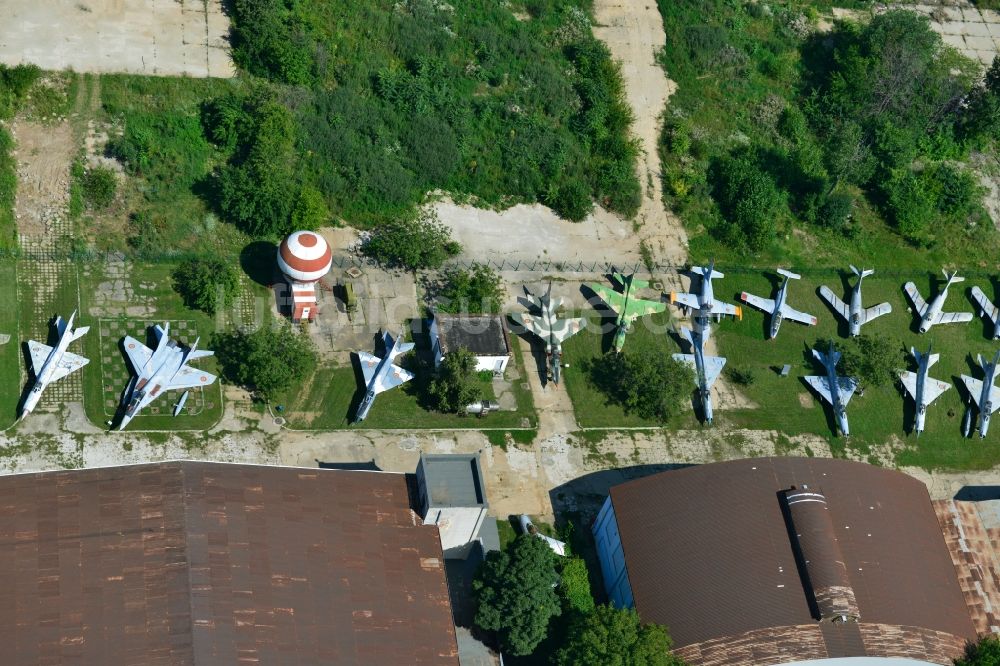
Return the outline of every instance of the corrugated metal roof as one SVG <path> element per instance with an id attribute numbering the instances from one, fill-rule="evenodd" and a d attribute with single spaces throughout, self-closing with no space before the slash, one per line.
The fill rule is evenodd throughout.
<path id="1" fill-rule="evenodd" d="M 637 609 L 644 620 L 667 625 L 678 648 L 761 631 L 761 636 L 747 650 L 773 651 L 777 637 L 789 635 L 779 629 L 814 624 L 782 514 L 780 493 L 794 485 L 821 488 L 828 500 L 835 533 L 861 616 L 861 632 L 868 650 L 870 638 L 886 632 L 870 630 L 872 626 L 910 627 L 913 644 L 900 644 L 895 655 L 918 657 L 931 648 L 920 632 L 950 636 L 932 643 L 950 649 L 975 633 L 925 486 L 905 474 L 849 461 L 807 458 L 765 458 L 712 464 L 664 472 L 616 486 L 610 490 Z M 793 637 L 789 646 L 802 645 L 802 658 L 813 658 L 805 648 L 816 643 Z M 764 659 L 752 663 L 780 663 Z"/>
<path id="2" fill-rule="evenodd" d="M 420 525 L 410 509 L 407 481 L 403 475 L 189 462 L 157 464 L 0 477 L 0 641 L 5 645 L 6 663 L 183 664 L 457 664 L 457 650 L 437 528 Z"/>

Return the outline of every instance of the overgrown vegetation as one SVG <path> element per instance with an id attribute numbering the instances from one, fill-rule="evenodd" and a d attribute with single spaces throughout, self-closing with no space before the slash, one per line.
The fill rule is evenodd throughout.
<path id="1" fill-rule="evenodd" d="M 11 153 L 14 148 L 13 138 L 6 127 L 0 126 L 0 251 L 10 251 L 16 248 L 17 231 L 14 210 L 17 179 L 16 172 L 16 163 Z M 0 120 L 8 119 L 14 116 L 23 103 L 29 91 L 37 81 L 40 75 L 39 67 L 32 65 L 19 65 L 11 68 L 0 63 Z"/>
<path id="2" fill-rule="evenodd" d="M 665 627 L 659 625 L 642 623 L 635 609 L 617 609 L 609 605 L 601 605 L 592 611 L 577 617 L 570 625 L 565 645 L 557 653 L 553 663 L 557 666 L 683 666 L 684 662 L 670 653 L 672 643 Z"/>
<path id="3" fill-rule="evenodd" d="M 971 642 L 967 643 L 964 655 L 960 658 L 954 660 L 955 666 L 996 666 L 1000 665 L 1000 639 L 993 635 L 987 635 L 980 638 L 975 642 Z"/>
<path id="4" fill-rule="evenodd" d="M 437 189 L 473 196 L 490 205 L 506 205 L 520 201 L 544 201 L 568 219 L 583 219 L 595 200 L 629 217 L 638 209 L 640 188 L 633 169 L 638 147 L 627 135 L 632 115 L 623 97 L 621 76 L 606 47 L 592 36 L 585 0 L 534 0 L 523 7 L 463 0 L 449 4 L 426 0 L 382 1 L 336 9 L 316 1 L 236 0 L 232 6 L 234 59 L 246 71 L 276 83 L 294 85 L 285 103 L 294 113 L 306 163 L 306 179 L 322 193 L 333 212 L 357 224 L 371 225 L 407 215 L 428 191 Z M 517 20 L 513 10 L 530 12 L 530 20 Z"/>
<path id="5" fill-rule="evenodd" d="M 556 572 L 556 557 L 545 541 L 527 534 L 520 534 L 504 550 L 489 552 L 473 584 L 477 607 L 475 617 L 475 624 L 485 630 L 496 632 L 501 649 L 506 654 L 521 656 L 529 654 L 546 638 L 550 618 L 561 615 L 561 605 L 555 589 L 559 578 Z"/>
<path id="6" fill-rule="evenodd" d="M 217 310 L 232 304 L 239 289 L 239 277 L 231 263 L 215 257 L 184 260 L 173 273 L 174 288 L 184 301 L 187 307 L 200 310 L 208 314 L 214 314 Z"/>
<path id="7" fill-rule="evenodd" d="M 502 306 L 504 295 L 502 279 L 498 273 L 485 265 L 477 264 L 468 270 L 456 267 L 450 268 L 444 272 L 435 301 L 436 308 L 444 312 L 453 313 L 498 313 Z"/>
<path id="8" fill-rule="evenodd" d="M 589 369 L 590 380 L 605 394 L 608 401 L 621 405 L 627 413 L 634 413 L 642 418 L 665 423 L 682 411 L 689 401 L 694 381 L 693 372 L 689 366 L 666 355 L 645 349 L 620 353 L 609 353 L 592 363 Z"/>
<path id="9" fill-rule="evenodd" d="M 444 261 L 460 252 L 461 246 L 451 238 L 449 230 L 428 212 L 417 218 L 399 218 L 383 224 L 372 232 L 362 245 L 362 251 L 368 256 L 388 267 L 399 267 L 411 270 L 440 268 Z"/>
<path id="10" fill-rule="evenodd" d="M 476 368 L 477 360 L 469 349 L 461 347 L 447 354 L 444 358 L 428 388 L 429 397 L 437 410 L 448 413 L 460 413 L 471 403 L 481 400 L 483 396 L 482 386 L 478 379 Z"/>
<path id="11" fill-rule="evenodd" d="M 315 349 L 307 336 L 296 331 L 287 323 L 271 326 L 265 325 L 252 332 L 230 331 L 216 334 L 213 339 L 213 347 L 216 351 L 224 376 L 229 380 L 250 390 L 259 398 L 268 401 L 280 392 L 288 389 L 293 383 L 301 381 L 316 364 L 317 359 Z"/>
<path id="12" fill-rule="evenodd" d="M 862 334 L 862 335 L 844 340 L 834 341 L 836 351 L 842 355 L 838 368 L 838 374 L 855 378 L 862 388 L 891 386 L 896 380 L 899 369 L 904 365 L 903 347 L 899 341 L 887 336 Z M 819 340 L 816 347 L 825 352 L 830 350 L 831 340 Z"/>
<path id="13" fill-rule="evenodd" d="M 80 183 L 83 203 L 91 210 L 99 211 L 107 208 L 113 203 L 117 190 L 117 178 L 115 172 L 108 167 L 99 166 L 84 170 Z"/>
<path id="14" fill-rule="evenodd" d="M 915 252 L 925 248 L 955 249 L 973 244 L 985 255 L 998 241 L 981 203 L 982 191 L 965 164 L 971 150 L 990 148 L 1000 129 L 1000 68 L 980 80 L 980 66 L 942 43 L 925 16 L 904 10 L 887 11 L 862 24 L 837 20 L 830 32 L 820 33 L 800 6 L 699 0 L 659 0 L 668 39 L 660 60 L 680 87 L 671 100 L 662 141 L 665 199 L 698 235 L 692 246 L 709 254 L 728 246 L 731 254 L 752 254 L 770 261 L 810 249 L 814 262 L 816 241 L 788 240 L 792 229 L 824 242 L 823 251 L 837 254 L 850 240 L 872 243 L 872 252 L 883 252 L 903 239 Z"/>

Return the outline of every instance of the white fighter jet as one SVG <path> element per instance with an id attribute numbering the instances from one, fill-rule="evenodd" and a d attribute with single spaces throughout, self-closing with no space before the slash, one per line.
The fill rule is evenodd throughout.
<path id="1" fill-rule="evenodd" d="M 979 415 L 978 427 L 981 439 L 986 437 L 992 413 L 1000 407 L 1000 390 L 994 385 L 997 367 L 1000 362 L 1000 351 L 998 351 L 992 362 L 985 361 L 979 354 L 977 360 L 984 373 L 983 381 L 963 374 L 961 377 L 972 400 L 978 409 Z M 965 428 L 964 436 L 970 436 L 969 428 Z"/>
<path id="2" fill-rule="evenodd" d="M 996 339 L 1000 338 L 1000 308 L 993 304 L 977 285 L 971 288 L 971 294 L 974 300 L 979 307 L 981 316 L 987 317 L 993 325 L 993 338 Z"/>
<path id="3" fill-rule="evenodd" d="M 904 286 L 904 290 L 912 302 L 917 313 L 921 318 L 919 329 L 919 333 L 925 333 L 933 326 L 937 324 L 958 323 L 964 323 L 972 320 L 974 314 L 967 312 L 942 312 L 950 284 L 962 282 L 966 279 L 958 276 L 957 271 L 950 275 L 943 270 L 946 281 L 944 288 L 934 298 L 929 304 L 923 299 L 913 282 L 907 282 Z"/>
<path id="4" fill-rule="evenodd" d="M 860 335 L 861 326 L 866 323 L 878 317 L 891 312 L 891 306 L 887 301 L 868 308 L 862 307 L 861 286 L 864 278 L 874 273 L 871 269 L 861 270 L 850 264 L 851 271 L 858 277 L 858 281 L 852 290 L 849 305 L 840 299 L 831 289 L 824 285 L 820 287 L 820 294 L 843 319 L 848 323 L 851 337 Z"/>
<path id="5" fill-rule="evenodd" d="M 88 332 L 89 327 L 73 328 L 73 321 L 76 315 L 75 310 L 68 320 L 63 320 L 60 316 L 56 317 L 54 324 L 59 338 L 54 348 L 33 340 L 28 341 L 32 370 L 35 380 L 32 388 L 24 400 L 19 418 L 23 419 L 33 410 L 38 403 L 45 388 L 50 384 L 85 366 L 90 360 L 67 351 L 68 345 Z"/>
<path id="6" fill-rule="evenodd" d="M 815 326 L 818 320 L 815 316 L 796 310 L 787 305 L 787 289 L 792 279 L 800 279 L 800 275 L 778 268 L 777 273 L 785 278 L 777 293 L 775 300 L 766 299 L 744 292 L 740 295 L 741 300 L 754 307 L 770 314 L 769 339 L 775 338 L 778 333 L 781 323 L 785 317 L 807 325 Z"/>
<path id="7" fill-rule="evenodd" d="M 724 273 L 714 270 L 714 259 L 707 268 L 698 266 L 691 267 L 690 272 L 699 277 L 701 281 L 698 293 L 671 292 L 669 297 L 671 303 L 678 304 L 683 308 L 690 309 L 698 316 L 712 316 L 719 320 L 723 315 L 727 315 L 742 319 L 742 308 L 734 305 L 723 302 L 714 298 L 712 279 L 724 279 Z"/>
<path id="8" fill-rule="evenodd" d="M 400 385 L 410 380 L 414 377 L 412 373 L 394 364 L 395 358 L 413 349 L 414 344 L 401 342 L 401 335 L 394 340 L 388 332 L 383 332 L 382 340 L 385 348 L 385 356 L 381 358 L 367 352 L 357 352 L 366 385 L 366 393 L 355 414 L 355 422 L 360 422 L 366 418 L 377 394 Z"/>
<path id="9" fill-rule="evenodd" d="M 208 386 L 216 380 L 215 375 L 188 365 L 189 361 L 213 355 L 213 351 L 197 349 L 199 338 L 187 349 L 180 346 L 176 341 L 169 339 L 169 323 L 164 323 L 163 327 L 153 326 L 157 337 L 157 347 L 153 350 L 131 336 L 124 337 L 124 346 L 132 368 L 133 376 L 125 392 L 123 402 L 125 409 L 119 424 L 120 431 L 145 407 L 166 391 Z"/>
<path id="10" fill-rule="evenodd" d="M 939 360 L 940 355 L 931 353 L 930 347 L 926 353 L 922 354 L 911 347 L 911 354 L 917 362 L 917 372 L 903 371 L 900 376 L 901 381 L 906 391 L 914 400 L 916 409 L 915 415 L 914 430 L 919 437 L 924 428 L 927 407 L 939 396 L 950 387 L 948 383 L 932 378 L 928 374 L 929 368 Z"/>

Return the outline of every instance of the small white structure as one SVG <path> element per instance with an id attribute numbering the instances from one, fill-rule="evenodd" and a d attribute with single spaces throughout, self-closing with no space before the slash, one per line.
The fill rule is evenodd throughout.
<path id="1" fill-rule="evenodd" d="M 329 272 L 332 266 L 332 250 L 326 240 L 317 233 L 309 231 L 298 231 L 291 234 L 283 240 L 278 249 L 277 258 L 278 265 L 290 288 L 291 306 L 290 310 L 292 322 L 297 323 L 303 320 L 313 321 L 318 313 L 316 283 Z"/>
<path id="2" fill-rule="evenodd" d="M 485 495 L 478 453 L 472 454 L 422 454 L 416 472 L 420 514 L 425 525 L 434 524 L 438 526 L 444 556 L 449 559 L 464 559 L 480 536 L 480 531 L 487 518 L 488 504 Z"/>
<path id="3" fill-rule="evenodd" d="M 495 374 L 503 374 L 511 357 L 511 346 L 507 327 L 503 315 L 453 315 L 435 312 L 428 331 L 436 367 L 449 352 L 462 347 L 469 349 L 477 359 L 477 371 L 489 371 Z"/>

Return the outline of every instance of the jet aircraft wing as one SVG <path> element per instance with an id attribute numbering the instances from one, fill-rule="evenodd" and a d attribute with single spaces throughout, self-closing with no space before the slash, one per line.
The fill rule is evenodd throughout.
<path id="1" fill-rule="evenodd" d="M 694 355 L 690 354 L 678 353 L 674 353 L 671 357 L 675 360 L 689 364 L 692 368 L 696 368 L 696 363 Z"/>
<path id="2" fill-rule="evenodd" d="M 820 287 L 820 294 L 844 320 L 849 320 L 850 316 L 850 307 L 843 301 L 830 289 L 824 285 Z"/>
<path id="3" fill-rule="evenodd" d="M 153 352 L 147 346 L 130 336 L 126 336 L 124 342 L 125 350 L 128 356 L 133 369 L 136 374 L 141 374 L 151 358 Z"/>
<path id="4" fill-rule="evenodd" d="M 71 373 L 80 369 L 88 363 L 89 359 L 83 357 L 69 352 L 64 352 L 59 364 L 53 369 L 51 380 L 54 381 L 63 378 Z"/>
<path id="5" fill-rule="evenodd" d="M 394 388 L 412 379 L 414 375 L 408 371 L 393 364 L 389 371 L 381 376 L 374 387 L 375 392 L 378 393 Z"/>
<path id="6" fill-rule="evenodd" d="M 603 285 L 591 283 L 587 285 L 614 311 L 619 314 L 625 305 L 625 297 L 620 293 Z"/>
<path id="7" fill-rule="evenodd" d="M 917 383 L 917 374 L 909 371 L 905 371 L 900 374 L 900 379 L 903 386 L 907 393 L 916 401 Z"/>
<path id="8" fill-rule="evenodd" d="M 726 362 L 726 358 L 711 356 L 705 356 L 703 359 L 706 386 L 711 387 L 721 372 Z"/>
<path id="9" fill-rule="evenodd" d="M 570 318 L 558 320 L 550 334 L 554 342 L 561 344 L 570 337 L 580 331 L 585 325 L 587 321 L 583 318 Z"/>
<path id="10" fill-rule="evenodd" d="M 625 312 L 622 313 L 625 318 L 631 320 L 643 316 L 655 313 L 663 312 L 666 308 L 666 304 L 660 301 L 655 301 L 630 298 L 625 307 Z"/>
<path id="11" fill-rule="evenodd" d="M 971 290 L 971 294 L 974 300 L 980 308 L 984 315 L 987 316 L 992 323 L 996 324 L 998 317 L 1000 317 L 1000 311 L 986 296 L 978 286 L 974 286 Z"/>
<path id="12" fill-rule="evenodd" d="M 862 310 L 861 313 L 861 320 L 863 324 L 885 314 L 891 313 L 892 309 L 890 304 L 887 301 L 879 304 Z"/>
<path id="13" fill-rule="evenodd" d="M 928 378 L 925 379 L 924 388 L 924 399 L 927 404 L 931 403 L 951 386 L 947 383 L 939 380 Z"/>
<path id="14" fill-rule="evenodd" d="M 29 339 L 28 344 L 31 360 L 33 373 L 37 376 L 53 348 L 44 344 Z"/>
<path id="15" fill-rule="evenodd" d="M 744 292 L 743 292 L 739 298 L 751 306 L 771 314 L 774 310 L 775 302 L 772 300 L 763 298 Z"/>
<path id="16" fill-rule="evenodd" d="M 967 375 L 961 375 L 964 384 L 973 401 L 979 401 L 982 391 L 982 381 Z"/>
<path id="17" fill-rule="evenodd" d="M 928 305 L 922 297 L 912 281 L 906 283 L 904 286 L 904 291 L 909 297 L 919 315 L 923 317 L 928 307 Z"/>
<path id="18" fill-rule="evenodd" d="M 185 365 L 177 371 L 166 386 L 165 389 L 187 389 L 202 386 L 207 386 L 213 383 L 217 379 L 215 375 L 193 367 Z"/>
<path id="19" fill-rule="evenodd" d="M 840 397 L 844 406 L 848 404 L 857 387 L 857 381 L 850 377 L 837 377 L 839 385 L 839 391 Z"/>
<path id="20" fill-rule="evenodd" d="M 940 312 L 935 318 L 935 323 L 938 324 L 961 323 L 968 322 L 973 319 L 973 314 L 968 312 Z"/>
<path id="21" fill-rule="evenodd" d="M 368 352 L 360 351 L 362 352 L 357 352 L 361 366 L 366 385 L 370 383 L 378 365 L 382 359 Z"/>
<path id="22" fill-rule="evenodd" d="M 511 319 L 540 338 L 545 338 L 548 332 L 542 329 L 540 318 L 532 315 L 518 312 L 510 314 Z"/>
<path id="23" fill-rule="evenodd" d="M 813 376 L 808 376 L 804 377 L 805 381 L 827 402 L 832 404 L 833 401 L 827 376 L 818 375 Z"/>
<path id="24" fill-rule="evenodd" d="M 812 315 L 798 311 L 786 304 L 781 307 L 782 315 L 786 318 L 794 320 L 804 324 L 816 326 L 817 322 L 817 318 Z"/>
<path id="25" fill-rule="evenodd" d="M 739 312 L 739 308 L 734 305 L 717 300 L 713 301 L 711 312 L 713 314 L 723 314 L 729 316 L 736 316 L 740 317 L 742 316 Z"/>
<path id="26" fill-rule="evenodd" d="M 679 304 L 685 307 L 696 310 L 701 307 L 700 301 L 696 295 L 684 292 L 671 292 L 670 296 L 670 300 L 672 303 Z"/>

